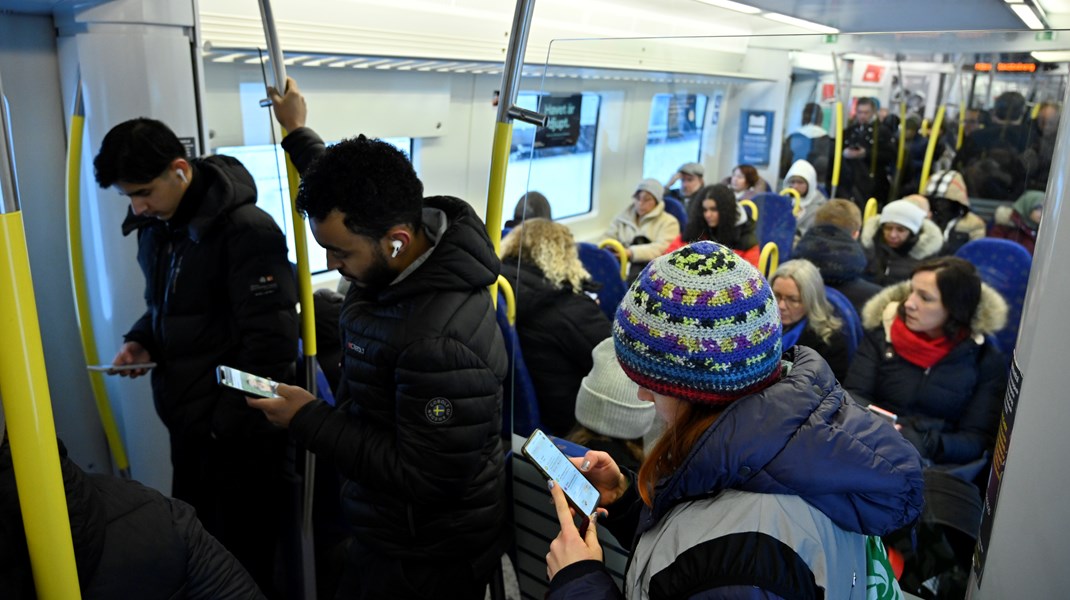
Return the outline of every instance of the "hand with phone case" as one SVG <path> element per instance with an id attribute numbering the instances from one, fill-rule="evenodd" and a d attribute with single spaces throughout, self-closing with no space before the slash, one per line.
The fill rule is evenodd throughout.
<path id="1" fill-rule="evenodd" d="M 124 344 L 114 358 L 112 364 L 118 367 L 129 365 L 144 365 L 153 362 L 150 353 L 139 343 L 135 341 L 129 341 Z M 137 368 L 117 369 L 108 371 L 108 374 L 117 374 L 123 377 L 129 377 L 133 379 L 145 374 L 149 371 L 148 367 Z"/>

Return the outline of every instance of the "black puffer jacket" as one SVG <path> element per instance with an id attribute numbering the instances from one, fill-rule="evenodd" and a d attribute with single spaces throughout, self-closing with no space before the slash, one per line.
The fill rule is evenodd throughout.
<path id="1" fill-rule="evenodd" d="M 485 572 L 500 555 L 505 512 L 505 481 L 501 438 L 501 383 L 507 371 L 507 358 L 487 286 L 496 281 L 500 264 L 480 219 L 465 201 L 449 197 L 425 198 L 425 208 L 443 210 L 449 224 L 426 261 L 404 279 L 378 292 L 352 285 L 342 310 L 343 364 L 338 411 L 319 401 L 301 408 L 290 424 L 291 433 L 312 451 L 334 463 L 348 479 L 343 489 L 343 507 L 360 543 L 394 558 L 437 559 L 486 558 Z"/>
<path id="2" fill-rule="evenodd" d="M 236 436 L 273 430 L 261 411 L 249 408 L 241 393 L 217 385 L 215 367 L 226 365 L 281 381 L 292 381 L 297 351 L 296 283 L 288 259 L 284 235 L 268 214 L 255 206 L 256 188 L 251 176 L 238 161 L 225 155 L 193 160 L 194 176 L 174 216 L 168 221 L 134 216 L 130 211 L 123 225 L 124 235 L 138 230 L 138 260 L 146 279 L 145 296 L 148 310 L 124 337 L 143 345 L 158 365 L 151 373 L 156 410 L 173 435 L 214 436 Z"/>
<path id="3" fill-rule="evenodd" d="M 867 333 L 852 363 L 844 386 L 854 399 L 863 404 L 875 404 L 898 415 L 902 434 L 915 445 L 923 457 L 939 464 L 964 464 L 977 459 L 994 444 L 1007 378 L 1007 362 L 1004 356 L 983 337 L 1002 328 L 1006 320 L 1007 306 L 998 293 L 984 285 L 982 289 L 982 298 L 971 325 L 973 336 L 962 341 L 946 356 L 928 370 L 908 362 L 898 355 L 890 340 L 890 331 L 897 307 L 910 295 L 909 283 L 887 288 L 868 302 L 862 316 Z"/>
<path id="4" fill-rule="evenodd" d="M 585 294 L 572 292 L 569 288 L 555 288 L 538 267 L 526 262 L 518 263 L 515 257 L 503 261 L 502 273 L 515 289 L 517 305 L 516 327 L 524 360 L 531 376 L 539 404 L 540 421 L 549 434 L 566 436 L 575 424 L 575 402 L 581 381 L 593 368 L 592 352 L 595 346 L 610 335 L 612 325 L 596 303 Z"/>
<path id="5" fill-rule="evenodd" d="M 909 279 L 913 268 L 925 259 L 938 255 L 943 245 L 943 235 L 938 226 L 928 218 L 924 220 L 918 233 L 913 240 L 896 249 L 889 247 L 883 239 L 879 217 L 872 217 L 864 223 L 860 239 L 867 256 L 866 278 L 881 286 L 888 286 Z"/>
<path id="6" fill-rule="evenodd" d="M 189 505 L 166 497 L 137 483 L 103 475 L 87 475 L 69 459 L 61 442 L 60 458 L 82 598 L 89 599 L 135 598 L 144 599 L 257 599 L 264 597 L 238 561 L 214 538 L 206 532 Z M 0 452 L 0 589 L 4 598 L 36 598 L 9 446 L 5 436 Z"/>

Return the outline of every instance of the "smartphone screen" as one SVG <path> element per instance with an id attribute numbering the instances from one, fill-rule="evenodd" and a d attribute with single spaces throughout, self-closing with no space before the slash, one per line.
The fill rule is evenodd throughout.
<path id="1" fill-rule="evenodd" d="M 227 366 L 218 366 L 217 371 L 217 379 L 219 384 L 239 390 L 249 395 L 269 398 L 276 396 L 276 383 L 269 379 L 255 375 Z"/>
<path id="2" fill-rule="evenodd" d="M 870 404 L 867 408 L 872 413 L 894 425 L 897 423 L 897 416 L 896 414 L 876 406 L 877 405 Z"/>
<path id="3" fill-rule="evenodd" d="M 87 366 L 88 371 L 101 372 L 115 372 L 144 369 L 150 369 L 155 367 L 157 363 L 150 363 L 119 365 L 101 364 L 103 365 L 93 365 Z"/>
<path id="4" fill-rule="evenodd" d="M 551 439 L 540 430 L 535 430 L 525 443 L 521 451 L 549 478 L 557 482 L 570 500 L 582 515 L 588 516 L 594 512 L 599 498 L 599 492 L 583 475 L 561 450 L 555 446 Z"/>

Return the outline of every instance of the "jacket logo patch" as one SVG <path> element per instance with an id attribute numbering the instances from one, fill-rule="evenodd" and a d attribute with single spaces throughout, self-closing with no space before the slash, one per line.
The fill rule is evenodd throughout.
<path id="1" fill-rule="evenodd" d="M 441 397 L 437 397 L 430 400 L 425 408 L 425 414 L 428 420 L 434 424 L 441 424 L 446 422 L 452 417 L 453 411 L 453 407 L 451 403 L 448 399 Z"/>
<path id="2" fill-rule="evenodd" d="M 347 342 L 346 345 L 347 349 L 361 355 L 365 354 L 365 349 L 359 346 L 352 342 Z"/>
<path id="3" fill-rule="evenodd" d="M 250 285 L 250 291 L 253 295 L 255 297 L 263 296 L 275 293 L 278 289 L 279 286 L 273 275 L 266 275 L 258 278 L 257 281 Z"/>

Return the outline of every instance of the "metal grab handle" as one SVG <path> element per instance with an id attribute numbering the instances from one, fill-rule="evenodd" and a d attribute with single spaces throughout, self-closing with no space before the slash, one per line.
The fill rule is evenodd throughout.
<path id="1" fill-rule="evenodd" d="M 760 254 L 759 263 L 759 270 L 768 280 L 779 266 L 779 250 L 778 245 L 774 242 L 768 242 L 763 247 Z"/>
<path id="2" fill-rule="evenodd" d="M 625 247 L 616 239 L 608 238 L 599 243 L 599 248 L 608 249 L 616 254 L 621 264 L 621 276 L 622 280 L 627 280 L 628 272 L 628 256 Z"/>
<path id="3" fill-rule="evenodd" d="M 739 206 L 745 208 L 749 208 L 751 212 L 750 217 L 752 221 L 757 222 L 759 215 L 759 210 L 756 204 L 752 200 L 747 199 L 739 202 Z"/>
<path id="4" fill-rule="evenodd" d="M 545 127 L 548 119 L 547 115 L 515 105 L 511 105 L 507 111 L 507 115 L 512 119 L 522 121 L 540 127 Z"/>
<path id="5" fill-rule="evenodd" d="M 792 214 L 797 217 L 801 214 L 802 210 L 801 203 L 801 194 L 794 188 L 789 187 L 782 189 L 779 193 L 780 196 L 789 195 L 793 196 L 793 205 Z"/>

